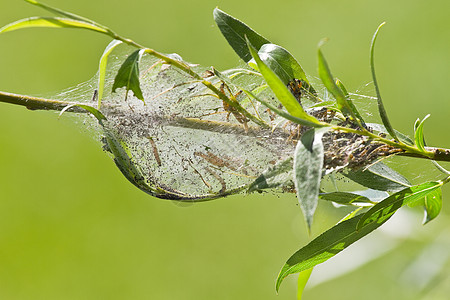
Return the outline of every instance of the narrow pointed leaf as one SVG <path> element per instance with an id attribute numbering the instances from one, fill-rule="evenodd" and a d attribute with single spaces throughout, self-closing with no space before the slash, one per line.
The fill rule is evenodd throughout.
<path id="1" fill-rule="evenodd" d="M 442 191 L 440 187 L 429 194 L 425 197 L 424 205 L 425 209 L 425 216 L 423 224 L 425 225 L 426 224 L 438 216 L 441 210 L 442 206 Z"/>
<path id="2" fill-rule="evenodd" d="M 98 121 L 102 126 L 103 124 L 102 122 L 107 119 L 100 111 L 93 107 L 88 105 L 80 104 L 73 104 L 67 106 L 63 109 L 61 111 L 59 115 L 60 116 L 63 114 L 68 110 L 73 107 L 79 107 L 87 111 L 93 115 Z"/>
<path id="3" fill-rule="evenodd" d="M 240 87 L 241 90 L 250 97 L 254 99 L 262 104 L 271 110 L 271 111 L 284 118 L 298 124 L 311 127 L 321 127 L 328 126 L 325 124 L 318 124 L 314 122 L 308 121 L 291 115 L 283 110 L 279 109 L 267 101 L 257 96 L 253 93 L 252 92 L 247 90 L 242 87 Z"/>
<path id="4" fill-rule="evenodd" d="M 314 117 L 309 115 L 305 112 L 300 104 L 283 82 L 260 58 L 257 52 L 253 46 L 249 42 L 248 47 L 251 54 L 255 60 L 258 66 L 260 72 L 263 76 L 265 80 L 276 96 L 281 103 L 292 116 L 320 125 L 321 123 Z"/>
<path id="5" fill-rule="evenodd" d="M 303 134 L 297 145 L 294 155 L 294 181 L 297 192 L 297 197 L 309 230 L 310 230 L 317 205 L 324 157 L 322 138 L 323 135 L 326 131 L 326 129 L 311 129 Z"/>
<path id="6" fill-rule="evenodd" d="M 370 49 L 370 62 L 372 77 L 377 97 L 378 108 L 381 119 L 385 127 L 388 132 L 395 140 L 399 141 L 395 131 L 390 122 L 383 104 L 376 77 L 374 63 L 374 52 L 375 44 L 380 28 L 386 23 L 382 22 L 384 23 L 380 24 L 373 36 Z"/>
<path id="7" fill-rule="evenodd" d="M 326 261 L 371 232 L 383 224 L 388 219 L 386 219 L 381 223 L 372 223 L 357 231 L 356 226 L 361 219 L 362 215 L 357 216 L 343 221 L 326 231 L 291 256 L 284 265 L 278 276 L 276 284 L 276 290 L 278 291 L 281 284 L 285 277 L 291 274 L 298 273 L 311 268 Z"/>
<path id="8" fill-rule="evenodd" d="M 294 79 L 301 79 L 309 84 L 308 80 L 305 73 L 300 65 L 297 61 L 287 50 L 280 46 L 273 44 L 264 44 L 258 52 L 258 54 L 261 59 L 282 81 L 286 85 Z"/>
<path id="9" fill-rule="evenodd" d="M 67 18 L 84 22 L 92 24 L 105 29 L 109 29 L 108 28 L 102 25 L 101 25 L 94 21 L 84 17 L 68 12 L 62 10 L 54 7 L 52 7 L 43 3 L 38 2 L 34 0 L 24 0 L 27 2 L 42 8 L 50 12 Z"/>
<path id="10" fill-rule="evenodd" d="M 151 194 L 164 194 L 164 191 L 150 186 L 145 182 L 145 177 L 141 173 L 138 168 L 135 164 L 130 154 L 127 152 L 125 144 L 113 134 L 108 131 L 105 131 L 105 137 L 109 151 L 114 155 L 114 161 L 117 166 L 122 173 L 132 184 L 140 189 L 145 192 Z"/>
<path id="11" fill-rule="evenodd" d="M 37 27 L 56 28 L 77 28 L 86 29 L 102 33 L 107 33 L 109 32 L 105 29 L 92 24 L 81 21 L 70 19 L 55 17 L 32 17 L 30 18 L 22 19 L 12 23 L 0 28 L 0 33 L 12 31 L 20 29 Z"/>
<path id="12" fill-rule="evenodd" d="M 322 200 L 331 201 L 336 203 L 345 205 L 354 204 L 359 204 L 363 203 L 367 204 L 371 204 L 373 203 L 371 200 L 364 196 L 347 192 L 334 192 L 330 193 L 321 193 L 318 197 Z"/>
<path id="13" fill-rule="evenodd" d="M 259 50 L 263 44 L 271 43 L 267 39 L 263 37 L 252 29 L 249 26 L 237 19 L 217 8 L 215 8 L 213 13 L 215 21 L 219 28 L 221 32 L 235 52 L 247 63 L 252 57 L 247 46 L 246 37 L 250 40 L 251 44 Z"/>
<path id="14" fill-rule="evenodd" d="M 313 268 L 300 272 L 299 277 L 297 283 L 297 300 L 301 300 L 302 298 L 303 292 L 310 277 L 313 270 Z"/>
<path id="15" fill-rule="evenodd" d="M 113 40 L 105 49 L 101 57 L 99 64 L 99 68 L 98 91 L 98 106 L 100 109 L 103 95 L 105 78 L 106 74 L 106 70 L 108 57 L 109 55 L 114 49 L 116 47 L 122 43 L 122 41 L 117 40 Z"/>
<path id="16" fill-rule="evenodd" d="M 356 182 L 364 186 L 375 190 L 396 192 L 402 190 L 406 187 L 412 186 L 411 185 L 408 180 L 403 176 L 397 172 L 387 166 L 381 162 L 371 166 L 365 170 L 356 170 L 358 171 L 347 170 L 343 175 Z"/>
<path id="17" fill-rule="evenodd" d="M 140 100 L 145 101 L 140 87 L 139 74 L 139 64 L 143 51 L 144 50 L 137 50 L 129 55 L 120 68 L 117 74 L 112 88 L 113 93 L 117 88 L 126 87 L 126 100 L 129 90 L 133 91 L 134 95 Z"/>
<path id="18" fill-rule="evenodd" d="M 349 105 L 349 106 L 353 113 L 365 128 L 365 123 L 362 117 L 351 99 L 350 95 L 345 87 L 342 82 L 338 79 L 336 79 L 336 85 L 341 89 L 347 100 L 347 102 Z"/>
<path id="19" fill-rule="evenodd" d="M 415 140 L 415 143 L 418 149 L 422 151 L 425 151 L 425 147 L 423 131 L 424 121 L 431 115 L 427 114 L 429 115 L 425 116 L 423 120 L 419 122 L 416 122 L 417 126 L 415 126 L 415 132 L 414 136 Z"/>
<path id="20" fill-rule="evenodd" d="M 414 205 L 415 201 L 419 201 L 440 187 L 443 184 L 439 182 L 428 182 L 422 184 L 409 187 L 402 190 L 388 197 L 374 206 L 368 211 L 363 215 L 357 226 L 357 230 L 360 230 L 365 227 L 373 223 L 382 223 L 388 218 L 395 213 L 398 209 L 404 205 Z"/>
<path id="21" fill-rule="evenodd" d="M 415 133 L 420 123 L 420 120 L 421 119 L 417 118 L 414 124 L 414 131 Z"/>
<path id="22" fill-rule="evenodd" d="M 329 68 L 329 67 L 321 50 L 319 46 L 318 53 L 318 68 L 319 76 L 326 88 L 333 96 L 336 100 L 338 108 L 344 115 L 352 117 L 353 119 L 357 119 L 351 107 L 347 98 L 342 89 L 337 86 Z"/>
<path id="23" fill-rule="evenodd" d="M 80 107 L 88 111 L 98 120 L 101 125 L 102 123 L 102 121 L 107 119 L 100 111 L 93 107 L 86 105 L 80 104 L 76 104 L 76 106 Z"/>

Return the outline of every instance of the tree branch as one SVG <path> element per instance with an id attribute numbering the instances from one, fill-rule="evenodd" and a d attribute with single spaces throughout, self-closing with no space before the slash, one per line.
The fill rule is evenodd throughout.
<path id="1" fill-rule="evenodd" d="M 172 125 L 209 131 L 226 132 L 245 135 L 257 135 L 262 133 L 260 132 L 268 129 L 258 127 L 251 127 L 245 128 L 240 124 L 234 124 L 226 122 L 211 121 L 192 118 L 181 118 L 179 117 L 168 120 Z M 31 110 L 47 110 L 60 111 L 68 106 L 80 104 L 86 105 L 86 103 L 81 103 L 57 100 L 35 97 L 4 92 L 0 92 L 0 102 L 23 106 Z M 433 154 L 428 157 L 419 153 L 403 152 L 397 155 L 427 159 L 431 159 L 437 161 L 443 161 L 450 162 L 450 149 L 439 148 L 435 147 L 427 147 L 424 149 Z M 78 113 L 89 113 L 84 109 L 77 106 L 73 106 L 68 109 L 67 112 Z M 351 132 L 358 134 L 362 132 L 348 128 L 338 126 L 337 130 Z"/>
<path id="2" fill-rule="evenodd" d="M 10 93 L 0 91 L 0 102 L 8 103 L 23 106 L 31 110 L 49 110 L 60 111 L 69 105 L 84 104 L 86 103 L 80 103 L 64 101 L 48 99 L 29 96 Z M 87 111 L 79 107 L 75 106 L 66 111 L 77 113 L 87 113 Z"/>

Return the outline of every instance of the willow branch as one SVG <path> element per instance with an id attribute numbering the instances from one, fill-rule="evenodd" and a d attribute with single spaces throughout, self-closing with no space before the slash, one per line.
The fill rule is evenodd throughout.
<path id="1" fill-rule="evenodd" d="M 235 124 L 227 122 L 223 122 L 207 120 L 203 120 L 196 118 L 191 118 L 173 117 L 166 120 L 169 125 L 197 129 L 208 131 L 234 133 L 240 135 L 253 135 L 258 136 L 264 133 L 268 134 L 267 128 L 254 126 L 250 126 L 246 128 L 241 124 Z M 57 100 L 35 97 L 4 92 L 0 92 L 0 102 L 23 106 L 31 110 L 47 110 L 60 111 L 69 106 L 80 104 L 86 105 L 86 103 L 81 103 Z M 413 148 L 408 151 L 402 152 L 397 155 L 435 160 L 436 161 L 445 161 L 450 162 L 450 149 L 434 147 L 426 147 L 427 155 L 422 154 L 417 151 L 410 152 Z M 401 149 L 405 145 L 399 145 L 393 141 L 384 139 L 371 133 L 344 127 L 337 126 L 333 126 L 333 130 L 355 133 L 355 134 L 364 135 L 384 143 Z M 80 113 L 88 113 L 82 108 L 74 106 L 68 109 L 67 112 Z"/>
<path id="2" fill-rule="evenodd" d="M 66 107 L 71 105 L 82 104 L 84 103 L 80 103 L 64 101 L 35 97 L 10 93 L 0 91 L 0 102 L 8 103 L 23 106 L 30 110 L 48 110 L 61 111 Z M 68 109 L 69 112 L 82 113 L 86 113 L 87 111 L 79 107 L 75 106 Z"/>
<path id="3" fill-rule="evenodd" d="M 419 158 L 426 158 L 437 161 L 445 161 L 450 162 L 450 149 L 447 149 L 435 147 L 425 147 L 425 150 L 433 154 L 429 157 L 425 156 L 418 153 L 411 153 L 407 152 L 399 153 L 399 155 L 404 156 Z"/>

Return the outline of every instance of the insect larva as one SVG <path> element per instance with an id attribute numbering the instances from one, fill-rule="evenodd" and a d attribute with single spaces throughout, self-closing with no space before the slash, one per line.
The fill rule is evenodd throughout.
<path id="1" fill-rule="evenodd" d="M 226 189 L 226 183 L 224 179 L 215 172 L 209 168 L 207 167 L 203 168 L 209 173 L 216 179 L 218 180 L 222 187 L 219 193 L 225 193 Z"/>
<path id="2" fill-rule="evenodd" d="M 157 146 L 156 148 L 156 143 L 154 141 L 152 137 L 148 137 L 148 138 L 153 150 L 153 154 L 158 165 L 159 166 L 163 165 L 162 164 L 158 151 Z"/>

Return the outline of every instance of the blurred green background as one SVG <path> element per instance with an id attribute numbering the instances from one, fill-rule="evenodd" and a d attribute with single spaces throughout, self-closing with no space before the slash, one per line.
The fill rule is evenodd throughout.
<path id="1" fill-rule="evenodd" d="M 68 117 L 57 121 L 57 114 L 50 112 L 32 112 L 20 107 L 0 103 L 0 299 L 295 299 L 296 275 L 285 280 L 278 297 L 274 290 L 275 279 L 285 260 L 309 240 L 294 196 L 237 196 L 181 208 L 171 202 L 150 197 L 129 184 L 98 144 Z M 324 50 L 334 75 L 339 77 L 350 91 L 373 92 L 368 64 L 369 43 L 374 30 L 383 21 L 388 21 L 379 37 L 376 52 L 377 74 L 388 113 L 397 129 L 410 134 L 415 119 L 430 113 L 425 129 L 428 144 L 450 148 L 448 83 L 450 78 L 450 1 L 360 1 L 247 1 L 229 0 L 103 1 L 82 0 L 74 1 L 46 0 L 48 4 L 91 18 L 142 44 L 167 53 L 176 52 L 189 61 L 222 69 L 233 67 L 240 63 L 214 24 L 211 11 L 217 6 L 244 21 L 272 41 L 290 50 L 309 74 L 316 75 L 316 46 L 321 38 L 331 38 Z M 440 249 L 450 243 L 450 236 L 441 229 L 450 226 L 449 210 L 445 204 L 442 216 L 423 228 L 419 211 L 412 215 L 413 223 L 408 234 L 378 241 L 391 251 L 352 272 L 315 286 L 305 292 L 305 299 L 448 299 L 450 265 Z M 74 30 L 30 29 L 0 36 L 0 90 L 31 95 L 49 95 L 89 79 L 96 73 L 98 60 L 109 39 L 93 32 Z M 0 0 L 0 25 L 30 16 L 47 13 L 20 0 Z M 425 276 L 431 264 L 419 264 L 421 255 L 430 259 L 443 258 L 435 275 L 422 288 L 405 273 Z M 420 180 L 431 165 L 411 159 L 396 163 L 411 179 Z M 314 235 L 332 224 L 339 217 L 323 204 Z M 450 196 L 450 187 L 444 187 L 444 203 Z M 419 272 L 407 270 L 417 262 Z"/>

